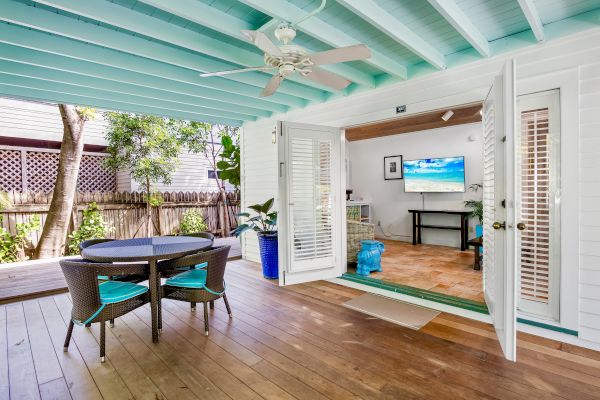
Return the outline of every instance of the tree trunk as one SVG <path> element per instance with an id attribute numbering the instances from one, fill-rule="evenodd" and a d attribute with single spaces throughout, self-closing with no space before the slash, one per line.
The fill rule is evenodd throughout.
<path id="1" fill-rule="evenodd" d="M 49 210 L 36 251 L 36 258 L 58 257 L 62 255 L 65 247 L 71 214 L 76 193 L 77 180 L 83 149 L 83 131 L 85 120 L 77 111 L 75 106 L 59 104 L 59 108 L 63 122 L 64 130 L 61 148 L 57 177 Z"/>
<path id="2" fill-rule="evenodd" d="M 152 215 L 151 198 L 150 200 L 151 192 L 151 185 L 149 176 L 146 176 L 146 193 L 147 195 L 146 200 L 147 200 L 146 204 L 147 218 L 146 222 L 147 230 L 147 236 L 149 237 L 153 236 L 153 232 L 152 230 L 153 226 Z"/>

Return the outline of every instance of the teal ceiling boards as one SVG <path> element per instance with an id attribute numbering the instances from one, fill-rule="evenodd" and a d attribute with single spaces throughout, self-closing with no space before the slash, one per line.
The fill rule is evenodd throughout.
<path id="1" fill-rule="evenodd" d="M 302 22 L 298 20 L 322 5 L 319 0 L 0 0 L 0 95 L 90 105 L 103 108 L 238 125 L 346 95 L 448 68 L 522 46 L 533 46 L 537 43 L 598 25 L 600 20 L 600 0 L 327 0 L 324 10 Z M 371 49 L 370 59 L 323 65 L 324 74 L 333 73 L 352 83 L 341 92 L 320 81 L 309 80 L 296 73 L 284 80 L 273 96 L 261 97 L 261 92 L 273 76 L 274 71 L 253 71 L 222 76 L 200 77 L 201 73 L 264 66 L 264 54 L 244 37 L 240 30 L 261 30 L 277 43 L 272 32 L 282 22 L 297 23 L 297 35 L 293 43 L 312 53 L 363 43 Z"/>

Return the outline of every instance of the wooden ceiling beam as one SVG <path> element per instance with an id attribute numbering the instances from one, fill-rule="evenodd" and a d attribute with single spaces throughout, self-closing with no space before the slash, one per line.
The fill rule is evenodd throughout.
<path id="1" fill-rule="evenodd" d="M 483 104 L 479 103 L 470 105 L 440 110 L 373 123 L 360 126 L 349 127 L 345 129 L 346 139 L 350 141 L 364 140 L 374 138 L 446 127 L 478 122 L 482 121 L 480 111 Z M 455 114 L 447 121 L 442 120 L 442 116 L 447 110 L 452 110 Z"/>

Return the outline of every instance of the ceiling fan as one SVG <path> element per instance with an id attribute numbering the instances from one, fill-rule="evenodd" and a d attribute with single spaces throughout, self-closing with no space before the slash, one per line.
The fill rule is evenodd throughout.
<path id="1" fill-rule="evenodd" d="M 302 47 L 290 43 L 296 37 L 296 31 L 292 24 L 283 23 L 274 31 L 275 37 L 283 44 L 277 45 L 270 40 L 265 33 L 258 31 L 243 30 L 242 33 L 248 40 L 265 53 L 264 60 L 266 65 L 232 70 L 199 74 L 201 77 L 220 76 L 243 72 L 276 70 L 275 74 L 269 81 L 261 93 L 262 97 L 270 96 L 276 91 L 283 80 L 296 72 L 305 78 L 338 90 L 343 90 L 352 82 L 347 79 L 318 67 L 320 65 L 331 64 L 350 61 L 368 59 L 371 55 L 369 48 L 363 44 L 354 45 L 310 54 Z"/>

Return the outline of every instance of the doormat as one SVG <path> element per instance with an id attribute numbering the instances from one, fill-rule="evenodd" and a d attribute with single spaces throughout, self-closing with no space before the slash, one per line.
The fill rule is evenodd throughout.
<path id="1" fill-rule="evenodd" d="M 390 322 L 416 330 L 420 329 L 438 315 L 441 312 L 410 304 L 381 296 L 366 293 L 343 303 L 343 306 Z"/>

